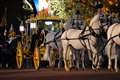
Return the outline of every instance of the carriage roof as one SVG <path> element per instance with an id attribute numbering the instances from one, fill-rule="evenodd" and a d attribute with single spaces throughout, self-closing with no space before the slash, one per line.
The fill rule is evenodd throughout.
<path id="1" fill-rule="evenodd" d="M 35 16 L 37 17 L 32 17 L 32 18 L 25 20 L 29 23 L 31 22 L 42 21 L 52 21 L 61 22 L 59 21 L 64 20 L 58 16 Z"/>

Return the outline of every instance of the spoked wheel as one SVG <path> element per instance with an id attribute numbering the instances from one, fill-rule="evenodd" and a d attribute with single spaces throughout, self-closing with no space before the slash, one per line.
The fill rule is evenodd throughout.
<path id="1" fill-rule="evenodd" d="M 17 45 L 16 58 L 17 68 L 20 69 L 21 69 L 23 61 L 22 49 L 22 45 L 20 41 L 19 41 Z"/>
<path id="2" fill-rule="evenodd" d="M 39 48 L 37 47 L 35 47 L 34 52 L 33 58 L 34 66 L 35 70 L 39 70 L 40 64 L 40 59 Z"/>

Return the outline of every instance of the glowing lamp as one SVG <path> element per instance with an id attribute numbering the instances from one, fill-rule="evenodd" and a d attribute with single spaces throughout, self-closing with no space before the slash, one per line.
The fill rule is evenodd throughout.
<path id="1" fill-rule="evenodd" d="M 20 29 L 19 27 L 21 33 L 22 32 L 25 30 L 23 25 L 20 25 Z"/>
<path id="2" fill-rule="evenodd" d="M 37 27 L 36 23 L 30 23 L 30 27 L 31 29 L 35 29 Z"/>
<path id="3" fill-rule="evenodd" d="M 52 21 L 46 21 L 45 24 L 48 25 L 52 25 Z"/>

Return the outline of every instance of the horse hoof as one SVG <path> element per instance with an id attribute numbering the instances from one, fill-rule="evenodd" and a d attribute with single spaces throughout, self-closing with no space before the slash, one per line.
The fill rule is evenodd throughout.
<path id="1" fill-rule="evenodd" d="M 100 72 L 100 69 L 99 68 L 94 71 L 99 72 Z"/>
<path id="2" fill-rule="evenodd" d="M 69 69 L 65 69 L 66 72 L 70 72 L 70 70 Z"/>
<path id="3" fill-rule="evenodd" d="M 55 68 L 52 68 L 53 71 L 55 71 Z"/>
<path id="4" fill-rule="evenodd" d="M 95 68 L 99 71 L 100 71 L 100 67 Z"/>
<path id="5" fill-rule="evenodd" d="M 54 71 L 55 71 L 55 68 L 52 66 L 49 67 L 49 68 Z"/>
<path id="6" fill-rule="evenodd" d="M 115 72 L 118 72 L 118 69 L 115 69 Z"/>
<path id="7" fill-rule="evenodd" d="M 75 67 L 71 67 L 70 70 L 71 71 L 75 70 Z"/>
<path id="8" fill-rule="evenodd" d="M 74 69 L 77 71 L 80 69 L 75 67 Z"/>
<path id="9" fill-rule="evenodd" d="M 85 71 L 85 68 L 82 68 L 82 71 Z"/>
<path id="10" fill-rule="evenodd" d="M 92 65 L 92 69 L 95 70 L 96 68 L 96 66 L 94 65 Z"/>
<path id="11" fill-rule="evenodd" d="M 107 70 L 111 72 L 115 71 L 111 68 L 109 69 Z"/>
<path id="12" fill-rule="evenodd" d="M 108 66 L 108 70 L 111 70 L 112 69 L 111 66 Z"/>
<path id="13" fill-rule="evenodd" d="M 69 68 L 65 68 L 66 73 L 67 72 L 70 72 L 70 69 Z"/>

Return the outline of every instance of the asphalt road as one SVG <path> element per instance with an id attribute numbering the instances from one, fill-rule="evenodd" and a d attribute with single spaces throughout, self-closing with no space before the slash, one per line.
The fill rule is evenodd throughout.
<path id="1" fill-rule="evenodd" d="M 0 69 L 0 80 L 120 80 L 120 72 L 116 73 L 117 72 L 113 72 L 102 70 L 98 72 L 92 71 L 93 70 L 89 70 L 81 71 L 83 70 L 76 71 L 66 72 L 63 70 L 58 71 L 56 68 L 55 70 L 49 69 L 41 69 L 38 71 L 33 70 L 35 69 L 23 69 L 19 70 L 15 69 Z"/>

